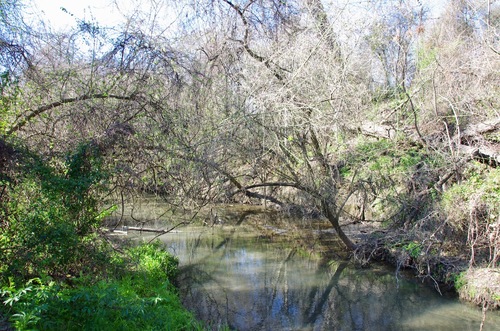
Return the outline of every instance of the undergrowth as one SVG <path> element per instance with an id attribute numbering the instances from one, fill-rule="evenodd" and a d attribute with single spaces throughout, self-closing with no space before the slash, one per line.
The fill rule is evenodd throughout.
<path id="1" fill-rule="evenodd" d="M 176 274 L 178 261 L 157 243 L 128 248 L 122 253 L 115 252 L 99 232 L 102 220 L 112 209 L 101 209 L 102 198 L 108 190 L 109 169 L 105 165 L 100 147 L 92 142 L 82 144 L 75 151 L 49 159 L 29 150 L 21 144 L 0 139 L 1 154 L 0 181 L 0 321 L 7 317 L 16 330 L 185 330 L 202 329 L 191 314 L 183 308 L 172 281 Z"/>
<path id="2" fill-rule="evenodd" d="M 144 244 L 127 250 L 126 256 L 116 256 L 113 261 L 115 272 L 106 279 L 96 281 L 85 277 L 74 277 L 63 283 L 49 279 L 34 278 L 23 284 L 16 284 L 13 279 L 1 289 L 4 315 L 11 316 L 10 321 L 17 330 L 201 330 L 203 326 L 194 319 L 191 313 L 183 308 L 175 288 L 171 282 L 177 271 L 177 259 L 164 250 L 160 244 Z"/>

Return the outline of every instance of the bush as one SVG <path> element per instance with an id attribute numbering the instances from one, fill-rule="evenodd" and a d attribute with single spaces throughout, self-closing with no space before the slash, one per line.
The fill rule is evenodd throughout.
<path id="1" fill-rule="evenodd" d="M 500 226 L 500 169 L 488 167 L 477 162 L 473 162 L 466 170 L 464 174 L 464 179 L 460 182 L 456 183 L 445 192 L 442 199 L 442 205 L 448 219 L 447 223 L 449 224 L 465 238 L 467 238 L 467 243 L 471 250 L 471 262 L 485 262 L 493 267 L 497 266 L 500 261 L 500 236 L 498 230 Z"/>
<path id="2" fill-rule="evenodd" d="M 438 155 L 430 152 L 426 149 L 396 140 L 371 140 L 364 138 L 360 138 L 358 143 L 348 157 L 346 161 L 346 166 L 339 171 L 345 178 L 351 181 L 352 176 L 356 176 L 357 187 L 360 197 L 354 204 L 365 203 L 364 212 L 372 218 L 403 224 L 413 222 L 425 216 L 433 203 L 432 198 L 426 193 L 436 179 L 435 172 L 442 162 Z"/>
<path id="3" fill-rule="evenodd" d="M 138 246 L 130 250 L 130 254 L 136 266 L 136 272 L 143 273 L 148 276 L 148 280 L 154 277 L 160 281 L 165 277 L 172 280 L 177 275 L 178 259 L 174 257 L 166 251 L 162 249 L 162 244 L 158 241 L 153 243 Z"/>
<path id="4" fill-rule="evenodd" d="M 500 213 L 500 170 L 496 168 L 489 168 L 476 162 L 468 168 L 464 174 L 464 180 L 455 184 L 447 190 L 443 196 L 443 207 L 455 221 L 467 221 L 470 217 L 471 213 L 477 216 L 487 218 L 489 223 L 497 220 Z M 476 214 L 482 210 L 478 210 L 483 208 L 486 214 L 482 215 Z"/>
<path id="5" fill-rule="evenodd" d="M 128 250 L 128 259 L 117 258 L 114 268 L 123 270 L 107 279 L 93 283 L 84 278 L 72 279 L 78 286 L 72 287 L 50 281 L 32 280 L 19 288 L 12 282 L 2 289 L 3 302 L 11 316 L 11 321 L 18 330 L 36 329 L 41 330 L 186 330 L 201 329 L 200 324 L 196 322 L 192 315 L 183 308 L 171 282 L 177 270 L 177 259 L 173 257 L 158 244 L 146 244 Z"/>
<path id="6" fill-rule="evenodd" d="M 162 248 L 159 243 L 142 245 L 127 250 L 126 254 L 117 254 L 98 236 L 97 231 L 106 212 L 99 212 L 99 195 L 105 188 L 106 173 L 103 168 L 98 146 L 90 143 L 81 146 L 63 160 L 48 161 L 22 148 L 17 148 L 18 161 L 4 160 L 10 172 L 0 178 L 0 294 L 3 299 L 1 308 L 17 330 L 187 330 L 200 328 L 190 313 L 183 308 L 171 282 L 177 271 L 178 261 Z"/>
<path id="7" fill-rule="evenodd" d="M 100 159 L 97 150 L 90 145 L 84 145 L 70 155 L 60 167 L 50 165 L 35 154 L 25 150 L 19 149 L 21 163 L 5 183 L 1 201 L 0 253 L 0 274 L 5 282 L 6 277 L 15 277 L 20 280 L 48 275 L 55 277 L 65 277 L 69 274 L 76 275 L 82 272 L 92 272 L 107 260 L 103 248 L 95 233 L 103 216 L 98 210 L 97 191 L 102 187 L 101 183 L 105 176 L 100 167 Z"/>

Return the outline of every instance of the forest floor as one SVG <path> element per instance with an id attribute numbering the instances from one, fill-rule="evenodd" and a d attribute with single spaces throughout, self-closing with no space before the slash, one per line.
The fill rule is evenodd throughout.
<path id="1" fill-rule="evenodd" d="M 14 330 L 11 325 L 8 321 L 9 320 L 0 313 L 0 331 L 12 331 Z"/>

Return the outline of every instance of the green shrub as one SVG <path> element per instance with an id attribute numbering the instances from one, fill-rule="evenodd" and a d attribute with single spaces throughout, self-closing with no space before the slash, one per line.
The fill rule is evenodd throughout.
<path id="1" fill-rule="evenodd" d="M 99 212 L 98 193 L 106 176 L 102 169 L 98 149 L 90 144 L 80 146 L 77 151 L 69 155 L 59 168 L 50 164 L 35 154 L 19 146 L 18 151 L 20 164 L 13 173 L 10 181 L 5 183 L 5 189 L 2 195 L 0 213 L 2 224 L 0 228 L 0 275 L 4 280 L 8 277 L 15 277 L 21 280 L 48 275 L 65 278 L 67 274 L 77 275 L 83 272 L 92 272 L 100 266 L 105 266 L 106 254 L 101 242 L 95 234 L 103 215 Z"/>
<path id="2" fill-rule="evenodd" d="M 423 248 L 421 244 L 416 242 L 411 242 L 403 246 L 403 249 L 408 252 L 409 255 L 414 259 L 416 259 L 421 255 Z"/>
<path id="3" fill-rule="evenodd" d="M 140 245 L 130 250 L 130 254 L 136 265 L 137 271 L 147 274 L 149 278 L 154 277 L 160 280 L 166 277 L 169 279 L 173 279 L 177 275 L 178 259 L 174 257 L 169 253 L 162 249 L 162 244 L 158 241 L 152 243 Z"/>
<path id="4" fill-rule="evenodd" d="M 386 220 L 387 224 L 397 222 L 401 224 L 418 219 L 426 214 L 436 196 L 424 194 L 432 185 L 435 181 L 437 170 L 442 164 L 441 157 L 418 145 L 408 144 L 396 139 L 392 140 L 387 139 L 371 140 L 364 138 L 360 138 L 357 144 L 346 160 L 346 165 L 339 171 L 345 179 L 358 183 L 357 187 L 358 191 L 364 191 L 362 201 L 365 205 L 365 213 L 374 219 Z M 352 178 L 356 174 L 356 178 Z"/>
<path id="5" fill-rule="evenodd" d="M 466 273 L 465 271 L 459 273 L 454 276 L 454 282 L 453 280 L 454 286 L 456 291 L 459 292 L 461 288 L 463 288 L 466 284 L 467 282 L 466 277 Z"/>
<path id="6" fill-rule="evenodd" d="M 442 204 L 444 209 L 448 215 L 450 224 L 453 224 L 457 229 L 466 229 L 471 215 L 478 217 L 483 218 L 486 223 L 492 223 L 498 220 L 500 213 L 500 170 L 497 168 L 491 168 L 483 165 L 477 162 L 473 162 L 467 169 L 464 174 L 464 180 L 451 186 L 443 195 L 442 200 Z"/>
<path id="7" fill-rule="evenodd" d="M 142 245 L 128 250 L 128 260 L 122 257 L 113 259 L 117 269 L 124 269 L 121 273 L 111 274 L 109 279 L 92 282 L 85 278 L 76 278 L 72 280 L 76 287 L 50 281 L 32 280 L 18 288 L 12 281 L 2 289 L 4 309 L 11 317 L 11 321 L 18 330 L 36 329 L 41 330 L 186 330 L 201 329 L 201 325 L 195 321 L 191 313 L 184 309 L 171 282 L 177 270 L 177 259 L 161 248 L 160 243 Z"/>

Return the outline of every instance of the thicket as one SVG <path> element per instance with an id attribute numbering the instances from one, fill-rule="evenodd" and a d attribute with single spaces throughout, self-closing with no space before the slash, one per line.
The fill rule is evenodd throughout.
<path id="1" fill-rule="evenodd" d="M 54 157 L 47 159 L 21 145 L 0 140 L 2 169 L 0 205 L 0 298 L 2 303 L 0 310 L 17 330 L 178 330 L 202 329 L 191 314 L 183 308 L 172 283 L 176 275 L 178 261 L 158 243 L 145 244 L 116 251 L 99 231 L 103 219 L 110 209 L 103 210 L 99 200 L 105 192 L 108 175 L 104 168 L 98 147 L 92 144 L 82 144 L 76 151 L 61 158 Z"/>
<path id="2" fill-rule="evenodd" d="M 44 275 L 59 278 L 80 273 L 93 272 L 103 268 L 104 256 L 100 259 L 96 259 L 103 250 L 100 246 L 101 242 L 96 236 L 96 231 L 102 218 L 99 211 L 97 191 L 102 187 L 105 174 L 100 168 L 98 153 L 89 145 L 82 145 L 75 153 L 67 155 L 60 163 L 56 157 L 47 162 L 40 156 L 20 146 L 10 146 L 11 150 L 6 161 L 7 172 L 3 172 L 1 201 L 2 205 L 1 251 L 2 273 L 21 278 L 27 278 Z M 57 164 L 50 165 L 51 161 Z"/>
<path id="3" fill-rule="evenodd" d="M 177 270 L 177 260 L 163 249 L 162 245 L 154 244 L 146 244 L 127 249 L 125 255 L 116 253 L 109 256 L 107 276 L 94 278 L 93 275 L 69 277 L 63 282 L 57 281 L 49 277 L 32 278 L 25 283 L 10 277 L 8 283 L 3 285 L 0 292 L 4 306 L 2 310 L 10 319 L 13 326 L 18 330 L 187 330 L 199 330 L 203 329 L 190 313 L 183 308 L 172 281 Z"/>

